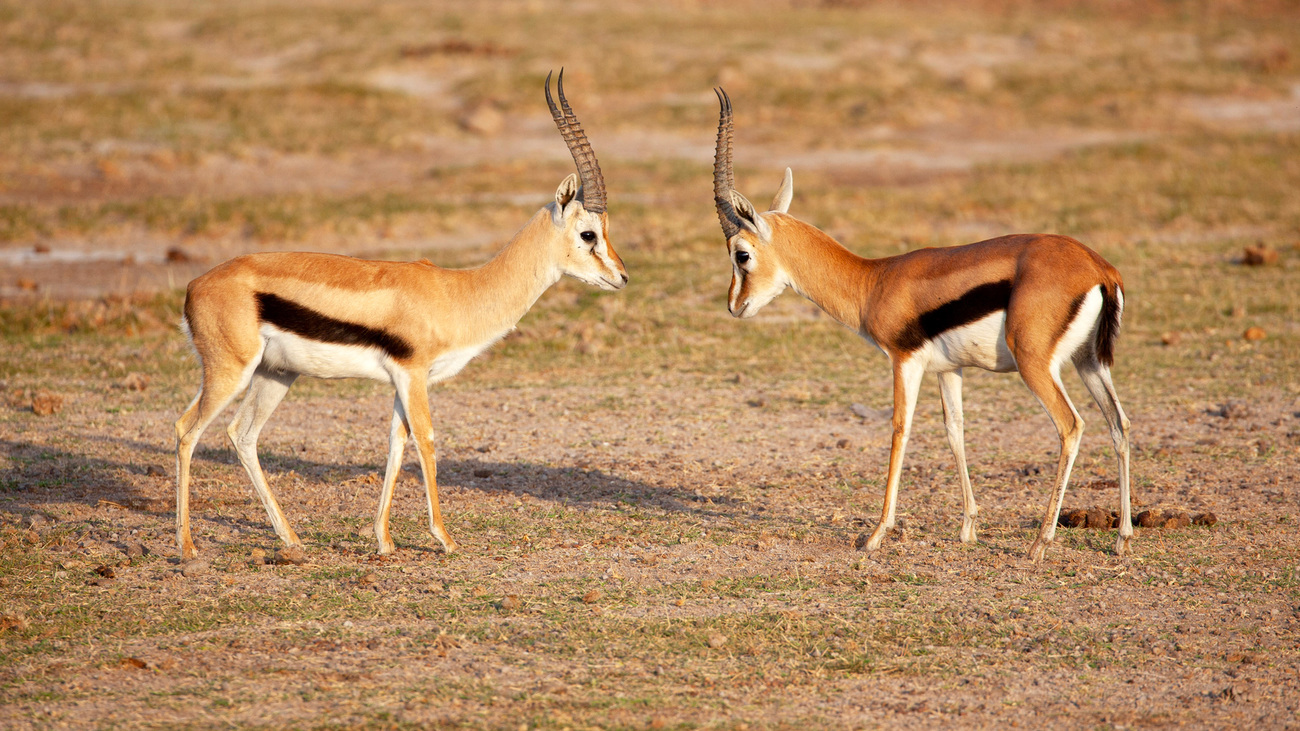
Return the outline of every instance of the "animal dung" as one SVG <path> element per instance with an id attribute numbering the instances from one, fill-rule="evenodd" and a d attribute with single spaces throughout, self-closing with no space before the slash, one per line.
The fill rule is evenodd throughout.
<path id="1" fill-rule="evenodd" d="M 1242 264 L 1249 266 L 1261 266 L 1275 264 L 1279 261 L 1279 255 L 1278 251 L 1263 243 L 1245 247 L 1243 253 Z"/>

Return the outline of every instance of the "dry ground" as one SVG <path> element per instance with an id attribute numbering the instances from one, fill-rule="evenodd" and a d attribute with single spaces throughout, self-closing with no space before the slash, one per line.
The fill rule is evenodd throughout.
<path id="1" fill-rule="evenodd" d="M 918 7 L 868 3 L 361 3 L 0 3 L 0 725 L 7 728 L 120 727 L 824 728 L 970 726 L 1300 726 L 1300 286 L 1300 18 L 1288 3 L 933 3 Z M 1124 272 L 1129 297 L 1115 377 L 1135 427 L 1135 506 L 1216 514 L 1215 525 L 1139 530 L 1132 559 L 1113 556 L 1114 532 L 1065 528 L 1042 565 L 1023 558 L 1045 506 L 1056 446 L 1048 420 L 1013 375 L 969 374 L 966 437 L 981 514 L 978 545 L 959 544 L 959 493 L 932 383 L 923 395 L 901 500 L 903 528 L 874 555 L 854 551 L 853 538 L 876 522 L 888 444 L 889 381 L 885 360 L 792 294 L 746 323 L 726 316 L 727 264 L 711 207 L 709 168 L 718 82 L 737 101 L 739 189 L 763 201 L 787 164 L 795 169 L 795 212 L 871 257 L 1028 229 L 1070 233 L 1095 247 Z M 176 329 L 183 283 L 225 257 L 254 250 L 308 249 L 463 266 L 486 260 L 572 169 L 539 95 L 542 77 L 560 64 L 609 181 L 611 232 L 633 282 L 615 295 L 564 282 L 543 297 L 513 335 L 436 392 L 442 504 L 462 552 L 449 557 L 432 548 L 414 461 L 408 459 L 395 510 L 396 556 L 377 558 L 371 529 L 392 396 L 367 383 L 300 382 L 264 433 L 261 452 L 273 486 L 308 548 L 304 565 L 258 565 L 276 540 L 220 428 L 210 429 L 196 458 L 194 525 L 203 564 L 180 566 L 172 546 L 173 421 L 194 393 L 198 369 Z M 1114 456 L 1095 407 L 1079 403 L 1089 427 L 1065 507 L 1115 506 Z M 1264 243 L 1279 255 L 1267 266 L 1243 266 L 1242 247 Z M 33 411 L 42 390 L 63 401 L 57 414 Z"/>

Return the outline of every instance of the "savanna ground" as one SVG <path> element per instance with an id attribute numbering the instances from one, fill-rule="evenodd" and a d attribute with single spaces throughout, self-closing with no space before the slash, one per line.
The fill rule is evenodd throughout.
<path id="1" fill-rule="evenodd" d="M 1300 17 L 1292 3 L 679 3 L 5 2 L 0 7 L 0 719 L 4 728 L 115 727 L 829 728 L 965 726 L 1300 726 L 1300 488 Z M 889 378 L 885 359 L 791 293 L 746 323 L 725 313 L 729 268 L 712 208 L 709 173 L 719 82 L 736 100 L 738 189 L 762 202 L 788 166 L 795 168 L 795 212 L 871 257 L 1022 231 L 1067 232 L 1096 248 L 1125 274 L 1128 310 L 1114 373 L 1135 430 L 1135 507 L 1216 513 L 1217 525 L 1138 530 L 1131 559 L 1113 555 L 1114 532 L 1064 528 L 1042 565 L 1024 559 L 1046 502 L 1057 442 L 1048 420 L 1015 376 L 968 374 L 966 434 L 981 515 L 979 544 L 958 543 L 960 496 L 933 383 L 923 392 L 900 505 L 903 528 L 875 555 L 853 550 L 854 537 L 877 521 L 888 445 Z M 398 554 L 380 561 L 371 532 L 392 396 L 368 382 L 300 382 L 262 436 L 262 464 L 308 551 L 305 565 L 256 565 L 277 542 L 218 422 L 196 456 L 194 526 L 203 564 L 180 566 L 173 541 L 173 422 L 197 389 L 197 365 L 176 326 L 185 282 L 231 254 L 301 248 L 466 267 L 486 260 L 573 169 L 540 95 L 545 72 L 560 67 L 609 180 L 611 235 L 633 278 L 623 293 L 594 292 L 569 279 L 544 295 L 513 335 L 434 393 L 443 506 L 462 553 L 442 555 L 427 533 L 417 468 L 409 452 L 394 514 Z M 1067 381 L 1089 426 L 1065 508 L 1115 507 L 1114 454 L 1098 413 L 1071 375 Z M 1243 266 L 1242 247 L 1265 243 L 1279 258 L 1263 267 Z"/>

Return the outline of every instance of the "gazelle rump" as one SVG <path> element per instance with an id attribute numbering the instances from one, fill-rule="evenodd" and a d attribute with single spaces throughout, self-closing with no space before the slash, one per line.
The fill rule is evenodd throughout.
<path id="1" fill-rule="evenodd" d="M 721 108 L 714 172 L 714 199 L 734 269 L 727 304 L 734 317 L 751 317 L 789 286 L 888 355 L 893 373 L 893 433 L 882 517 L 863 547 L 875 551 L 894 524 L 902 465 L 922 378 L 929 372 L 938 376 L 948 440 L 957 464 L 963 499 L 962 542 L 975 542 L 977 508 L 964 453 L 961 370 L 970 366 L 997 372 L 1017 371 L 1056 425 L 1061 447 L 1052 496 L 1029 557 L 1040 561 L 1054 536 L 1062 501 L 1085 425 L 1061 384 L 1060 369 L 1072 363 L 1106 419 L 1118 457 L 1120 516 L 1116 553 L 1128 554 L 1132 533 L 1129 469 L 1129 423 L 1116 394 L 1110 371 L 1123 308 L 1123 284 L 1118 271 L 1096 253 L 1071 237 L 1041 234 L 1012 235 L 961 246 L 922 249 L 891 257 L 869 259 L 857 256 L 820 230 L 787 214 L 794 190 L 789 168 L 769 210 L 761 213 L 734 188 L 731 154 L 732 111 L 729 97 L 719 90 Z"/>
<path id="2" fill-rule="evenodd" d="M 327 378 L 363 377 L 390 383 L 395 389 L 387 463 L 374 527 L 381 555 L 395 550 L 387 522 L 407 437 L 413 437 L 425 483 L 431 531 L 448 553 L 457 547 L 443 523 L 439 507 L 432 421 L 427 386 L 455 375 L 467 362 L 507 334 L 545 291 L 565 274 L 606 290 L 621 290 L 629 280 L 622 262 L 609 242 L 604 183 L 595 155 L 563 92 L 562 73 L 557 84 L 560 108 L 551 100 L 549 75 L 545 92 L 553 117 L 579 168 L 559 184 L 554 201 L 538 211 L 492 260 L 475 269 L 447 270 L 427 262 L 382 262 L 318 253 L 261 253 L 234 258 L 192 281 L 187 290 L 182 324 L 201 362 L 202 384 L 198 395 L 177 422 L 177 537 L 183 559 L 197 555 L 191 536 L 188 505 L 192 453 L 206 426 L 241 392 L 247 391 L 227 431 L 279 538 L 291 546 L 301 546 L 268 485 L 255 452 L 260 430 L 299 375 Z"/>

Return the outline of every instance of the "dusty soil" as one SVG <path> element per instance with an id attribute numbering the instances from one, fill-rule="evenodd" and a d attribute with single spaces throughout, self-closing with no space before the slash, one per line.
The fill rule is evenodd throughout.
<path id="1" fill-rule="evenodd" d="M 472 4 L 452 10 L 397 3 L 139 3 L 45 13 L 0 0 L 0 670 L 0 728 L 720 728 L 1300 726 L 1300 288 L 1300 151 L 1295 10 L 1284 4 L 1118 5 L 1099 15 L 1064 3 L 881 5 L 872 3 Z M 1115 379 L 1135 430 L 1133 507 L 1215 515 L 1212 524 L 1138 529 L 1132 558 L 1114 556 L 1114 531 L 1064 527 L 1041 565 L 1024 558 L 1044 511 L 1058 447 L 1047 418 L 1014 375 L 966 374 L 966 443 L 980 511 L 978 544 L 960 544 L 960 498 L 934 384 L 926 384 L 907 458 L 899 528 L 876 554 L 852 548 L 878 518 L 889 443 L 889 374 L 883 358 L 791 293 L 744 323 L 725 314 L 728 269 L 711 208 L 709 165 L 719 83 L 738 101 L 737 184 L 760 203 L 793 166 L 796 213 L 869 257 L 1035 229 L 1075 234 L 1121 268 L 1128 295 Z M 541 103 L 539 80 L 559 65 L 609 180 L 611 235 L 633 278 L 623 293 L 596 293 L 567 280 L 545 295 L 512 335 L 435 392 L 441 506 L 462 552 L 445 556 L 429 535 L 418 468 L 409 452 L 394 507 L 395 556 L 376 557 L 372 530 L 392 397 L 377 384 L 301 381 L 268 424 L 259 451 L 273 489 L 306 546 L 304 558 L 284 555 L 217 420 L 196 453 L 192 519 L 200 560 L 181 565 L 174 544 L 174 420 L 195 393 L 198 367 L 176 327 L 185 282 L 225 258 L 253 251 L 302 249 L 467 266 L 486 260 L 572 169 Z M 1117 508 L 1114 456 L 1099 413 L 1067 375 L 1088 428 L 1064 509 Z"/>

